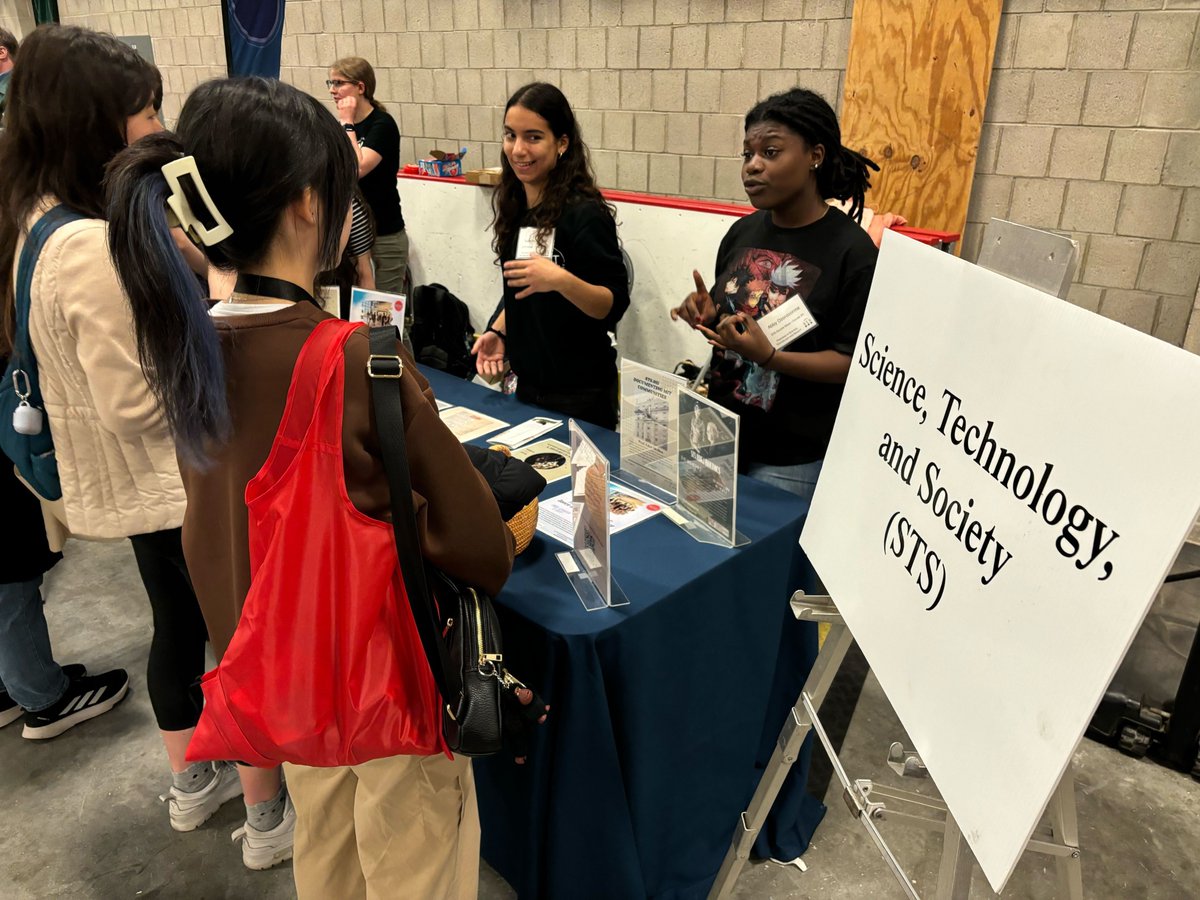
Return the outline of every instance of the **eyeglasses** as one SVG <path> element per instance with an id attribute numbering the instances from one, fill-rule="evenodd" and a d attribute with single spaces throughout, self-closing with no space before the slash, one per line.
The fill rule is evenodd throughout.
<path id="1" fill-rule="evenodd" d="M 326 86 L 330 88 L 340 88 L 344 86 L 357 84 L 358 82 L 347 81 L 338 79 L 332 79 L 325 82 Z"/>

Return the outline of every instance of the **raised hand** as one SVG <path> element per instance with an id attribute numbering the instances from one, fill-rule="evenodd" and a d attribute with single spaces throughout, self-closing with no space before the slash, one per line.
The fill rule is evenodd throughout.
<path id="1" fill-rule="evenodd" d="M 337 99 L 336 104 L 339 120 L 344 124 L 353 124 L 358 102 L 358 98 L 355 94 Z"/>
<path id="2" fill-rule="evenodd" d="M 488 331 L 479 336 L 472 347 L 471 353 L 476 356 L 476 362 L 477 372 L 487 380 L 493 382 L 503 375 L 505 364 L 505 347 L 504 342 L 499 335 L 492 331 Z"/>
<path id="3" fill-rule="evenodd" d="M 767 360 L 775 349 L 769 339 L 755 320 L 740 311 L 726 317 L 713 329 L 700 325 L 695 327 L 708 338 L 711 345 L 736 352 L 740 357 L 756 364 L 761 364 Z"/>
<path id="4" fill-rule="evenodd" d="M 716 315 L 716 307 L 701 275 L 697 269 L 693 273 L 696 290 L 688 295 L 680 306 L 671 310 L 671 320 L 684 320 L 690 327 L 696 328 L 712 321 Z"/>

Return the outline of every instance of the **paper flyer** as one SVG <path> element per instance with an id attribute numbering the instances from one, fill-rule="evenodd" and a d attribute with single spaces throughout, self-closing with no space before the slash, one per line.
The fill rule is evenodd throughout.
<path id="1" fill-rule="evenodd" d="M 555 429 L 562 425 L 562 420 L 544 417 L 533 417 L 490 438 L 491 443 L 502 444 L 512 449 L 518 448 Z"/>
<path id="2" fill-rule="evenodd" d="M 731 546 L 736 538 L 737 436 L 739 417 L 705 398 L 684 389 L 679 396 L 680 439 L 679 470 L 679 492 L 677 510 Z"/>
<path id="3" fill-rule="evenodd" d="M 464 407 L 450 407 L 441 411 L 441 419 L 460 442 L 465 442 L 488 434 L 506 426 L 508 423 Z"/>
<path id="4" fill-rule="evenodd" d="M 663 510 L 663 506 L 653 499 L 622 485 L 609 481 L 609 505 L 610 535 L 614 535 L 654 516 Z M 569 491 L 539 503 L 538 531 L 568 546 L 572 544 L 573 525 L 572 520 L 572 497 Z"/>
<path id="5" fill-rule="evenodd" d="M 550 483 L 569 476 L 570 472 L 570 449 L 568 445 L 560 441 L 550 439 L 537 442 L 513 451 L 512 456 L 525 461 L 536 470 Z M 568 507 L 568 520 L 571 513 Z"/>
<path id="6" fill-rule="evenodd" d="M 677 391 L 687 383 L 679 376 L 645 366 L 629 359 L 621 359 L 620 412 L 622 425 L 620 435 L 620 469 L 618 476 L 673 497 L 677 494 L 678 414 Z"/>
<path id="7" fill-rule="evenodd" d="M 353 322 L 363 321 L 370 327 L 383 327 L 394 325 L 403 336 L 404 328 L 404 316 L 407 299 L 405 295 L 366 290 L 355 286 L 352 290 L 349 320 Z"/>

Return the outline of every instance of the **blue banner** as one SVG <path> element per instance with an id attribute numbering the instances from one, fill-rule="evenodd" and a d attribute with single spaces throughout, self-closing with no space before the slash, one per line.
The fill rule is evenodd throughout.
<path id="1" fill-rule="evenodd" d="M 281 59 L 281 41 L 284 23 L 284 0 L 224 0 L 225 24 L 229 75 L 234 76 L 256 75 L 273 78 L 279 78 Z"/>

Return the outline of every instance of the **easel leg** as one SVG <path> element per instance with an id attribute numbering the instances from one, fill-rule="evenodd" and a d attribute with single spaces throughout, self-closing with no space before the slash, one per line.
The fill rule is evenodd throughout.
<path id="1" fill-rule="evenodd" d="M 782 729 L 774 751 L 747 810 L 741 816 L 732 842 L 708 896 L 708 900 L 723 900 L 731 896 L 737 879 L 772 806 L 788 775 L 812 726 L 799 698 Z M 805 683 L 804 690 L 818 707 L 823 701 L 853 639 L 847 627 L 840 621 L 833 625 Z"/>
<path id="2" fill-rule="evenodd" d="M 1050 804 L 1050 823 L 1056 840 L 1076 850 L 1071 856 L 1056 858 L 1056 864 L 1059 896 L 1077 900 L 1082 900 L 1083 895 L 1078 823 L 1076 810 L 1074 780 L 1069 770 L 1064 776 Z"/>
<path id="3" fill-rule="evenodd" d="M 974 861 L 970 850 L 955 819 L 947 812 L 945 825 L 943 849 L 937 885 L 936 900 L 965 900 L 969 895 Z"/>

